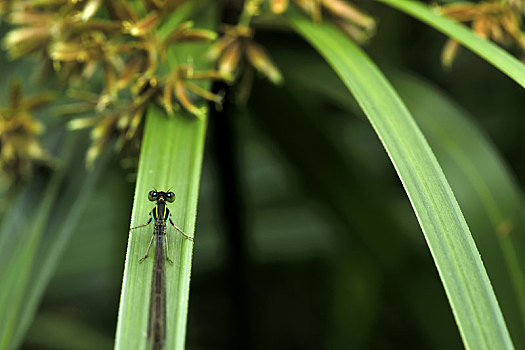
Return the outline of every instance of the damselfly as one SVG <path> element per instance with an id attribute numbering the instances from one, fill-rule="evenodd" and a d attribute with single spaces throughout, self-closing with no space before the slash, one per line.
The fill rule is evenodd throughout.
<path id="1" fill-rule="evenodd" d="M 175 193 L 168 191 L 167 192 L 154 190 L 149 192 L 148 199 L 156 202 L 156 206 L 151 210 L 149 219 L 145 224 L 131 228 L 134 229 L 145 227 L 154 221 L 154 226 L 153 235 L 150 241 L 145 254 L 139 261 L 140 262 L 147 258 L 151 245 L 155 239 L 155 257 L 153 267 L 148 322 L 148 339 L 152 349 L 159 350 L 163 348 L 166 336 L 166 292 L 165 288 L 164 253 L 168 262 L 173 263 L 168 254 L 167 223 L 169 223 L 187 239 L 194 240 L 181 229 L 174 224 L 170 216 L 170 211 L 166 206 L 166 202 L 172 203 L 175 199 Z"/>

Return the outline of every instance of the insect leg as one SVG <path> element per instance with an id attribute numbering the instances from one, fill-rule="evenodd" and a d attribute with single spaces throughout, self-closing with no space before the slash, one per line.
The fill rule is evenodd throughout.
<path id="1" fill-rule="evenodd" d="M 178 231 L 187 239 L 193 241 L 193 237 L 192 237 L 188 235 L 181 229 L 175 225 L 171 219 L 170 217 L 169 221 L 172 226 Z"/>
<path id="2" fill-rule="evenodd" d="M 167 233 L 165 236 L 164 234 L 165 246 L 165 250 L 166 258 L 169 262 L 169 263 L 173 264 L 173 262 L 169 257 L 168 240 Z"/>
<path id="3" fill-rule="evenodd" d="M 139 262 L 141 262 L 147 258 L 149 253 L 149 251 L 155 237 L 155 234 L 153 234 L 146 251 L 146 253 L 140 260 L 139 258 Z"/>
<path id="4" fill-rule="evenodd" d="M 134 227 L 131 228 L 131 230 L 147 226 L 148 225 L 152 222 L 153 216 L 153 212 L 154 211 L 150 212 L 150 216 L 151 215 L 149 219 L 145 224 Z"/>

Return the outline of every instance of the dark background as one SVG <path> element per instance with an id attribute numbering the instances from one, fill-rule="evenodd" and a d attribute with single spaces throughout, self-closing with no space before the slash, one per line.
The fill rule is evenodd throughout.
<path id="1" fill-rule="evenodd" d="M 189 311 L 187 349 L 462 349 L 462 343 L 435 267 L 406 195 L 394 170 L 373 130 L 361 113 L 349 113 L 331 100 L 313 92 L 303 81 L 305 76 L 314 79 L 320 73 L 337 82 L 321 58 L 301 39 L 290 32 L 259 28 L 255 39 L 265 47 L 283 72 L 286 84 L 276 88 L 255 73 L 248 101 L 239 101 L 247 86 L 229 87 L 225 107 L 210 116 L 198 212 Z M 134 184 L 122 181 L 128 174 L 115 160 L 101 180 L 50 286 L 24 344 L 26 349 L 110 349 L 113 344 Z M 474 120 L 488 135 L 519 181 L 523 184 L 523 90 L 509 78 L 475 55 L 463 48 L 451 70 L 443 70 L 440 63 L 441 49 L 446 39 L 442 34 L 388 7 L 367 1 L 356 2 L 378 20 L 378 33 L 364 48 L 389 79 L 390 72 L 403 71 L 432 84 L 474 116 Z M 15 65 L 2 57 L 2 71 L 8 71 Z M 317 65 L 319 70 L 301 70 L 302 62 Z"/>

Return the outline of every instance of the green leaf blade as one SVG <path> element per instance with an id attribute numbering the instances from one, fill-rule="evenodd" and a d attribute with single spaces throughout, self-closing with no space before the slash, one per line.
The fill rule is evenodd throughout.
<path id="1" fill-rule="evenodd" d="M 514 80 L 523 87 L 525 87 L 525 65 L 507 52 L 490 41 L 481 38 L 473 33 L 470 29 L 447 18 L 431 10 L 427 6 L 416 1 L 398 0 L 375 0 L 384 3 L 408 14 L 426 23 L 450 37 L 456 40 L 486 60 Z"/>
<path id="2" fill-rule="evenodd" d="M 322 54 L 350 90 L 369 119 L 390 157 L 408 195 L 426 239 L 437 267 L 466 347 L 474 349 L 513 349 L 513 345 L 491 285 L 468 227 L 454 196 L 436 159 L 419 129 L 395 91 L 377 68 L 361 50 L 329 24 L 315 25 L 304 18 L 293 14 L 288 16 L 292 26 Z"/>

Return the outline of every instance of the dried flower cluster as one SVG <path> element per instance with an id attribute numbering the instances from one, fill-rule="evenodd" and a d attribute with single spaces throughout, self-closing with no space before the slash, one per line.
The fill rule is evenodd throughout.
<path id="1" fill-rule="evenodd" d="M 210 60 L 216 61 L 219 72 L 233 76 L 237 76 L 241 68 L 241 60 L 244 56 L 252 67 L 261 73 L 274 83 L 278 84 L 282 82 L 282 75 L 263 48 L 258 44 L 253 41 L 253 29 L 243 26 L 230 26 L 224 25 L 224 34 L 212 47 L 207 54 Z"/>
<path id="2" fill-rule="evenodd" d="M 37 164 L 50 164 L 51 157 L 45 151 L 40 144 L 38 140 L 39 135 L 43 132 L 44 128 L 40 122 L 33 118 L 32 113 L 37 109 L 50 101 L 50 95 L 43 95 L 26 98 L 22 94 L 22 88 L 20 82 L 12 82 L 10 86 L 6 107 L 0 108 L 0 178 L 5 186 L 16 180 L 29 178 L 31 176 L 33 167 Z"/>
<path id="3" fill-rule="evenodd" d="M 216 62 L 218 71 L 235 79 L 243 69 L 246 61 L 253 67 L 272 82 L 278 84 L 282 82 L 282 76 L 279 70 L 270 58 L 263 47 L 253 41 L 254 30 L 250 26 L 252 17 L 256 16 L 260 14 L 260 7 L 264 0 L 245 0 L 242 12 L 237 25 L 222 25 L 222 31 L 223 35 L 217 41 L 209 50 L 207 56 L 209 60 Z"/>
<path id="4" fill-rule="evenodd" d="M 69 94 L 76 102 L 62 108 L 62 113 L 76 116 L 68 125 L 73 129 L 90 127 L 92 142 L 86 158 L 89 167 L 109 142 L 116 136 L 118 149 L 131 144 L 140 131 L 145 110 L 151 100 L 160 103 L 168 114 L 181 107 L 198 118 L 204 118 L 204 111 L 196 105 L 196 99 L 205 99 L 220 105 L 222 96 L 214 94 L 202 87 L 197 81 L 222 80 L 232 83 L 248 64 L 276 84 L 283 82 L 282 75 L 262 46 L 254 42 L 251 18 L 260 14 L 264 5 L 268 5 L 274 14 L 280 14 L 290 6 L 288 0 L 245 0 L 242 13 L 236 25 L 222 25 L 223 35 L 210 46 L 207 57 L 216 63 L 216 70 L 196 71 L 191 63 L 182 63 L 167 72 L 162 63 L 166 58 L 169 48 L 178 43 L 212 41 L 218 38 L 214 31 L 194 28 L 192 22 L 188 21 L 168 30 L 169 18 L 186 0 L 68 0 L 0 0 L 0 13 L 6 16 L 13 28 L 4 39 L 4 46 L 13 58 L 34 54 L 38 54 L 47 67 L 53 68 L 69 89 Z M 363 41 L 374 31 L 375 23 L 373 19 L 343 0 L 291 0 L 316 21 L 326 18 L 332 21 L 353 39 Z M 102 80 L 98 89 L 93 82 Z"/>
<path id="5" fill-rule="evenodd" d="M 357 42 L 363 42 L 370 38 L 375 33 L 376 23 L 373 18 L 367 15 L 351 4 L 343 0 L 292 0 L 309 15 L 311 16 L 314 21 L 319 22 L 325 17 L 339 27 L 344 33 Z M 277 4 L 277 11 L 283 7 L 281 3 L 287 3 L 282 1 L 273 1 L 274 4 Z"/>
<path id="6" fill-rule="evenodd" d="M 191 65 L 178 66 L 171 72 L 161 72 L 160 64 L 166 57 L 168 48 L 172 45 L 184 42 L 213 41 L 217 35 L 212 31 L 193 28 L 193 22 L 184 22 L 162 38 L 159 34 L 159 28 L 166 16 L 179 7 L 185 0 L 145 0 L 141 3 L 145 9 L 143 16 L 125 0 L 104 1 L 100 0 L 18 0 L 12 6 L 7 19 L 16 27 L 5 37 L 4 44 L 11 56 L 16 57 L 36 52 L 41 54 L 69 85 L 78 90 L 75 94 L 82 97 L 80 102 L 65 108 L 77 115 L 84 112 L 93 116 L 73 120 L 69 125 L 74 128 L 92 127 L 92 143 L 87 155 L 87 165 L 92 164 L 110 139 L 117 134 L 119 148 L 134 138 L 141 124 L 146 106 L 151 101 L 160 101 L 168 113 L 181 106 L 197 117 L 203 117 L 203 113 L 194 103 L 194 96 L 218 102 L 220 98 L 194 84 L 191 80 L 218 79 L 229 79 L 230 76 L 214 71 L 196 72 Z M 101 73 L 104 81 L 99 91 L 91 94 L 83 88 L 85 82 Z"/>
<path id="7" fill-rule="evenodd" d="M 212 47 L 208 53 L 208 58 L 217 62 L 217 68 L 219 72 L 237 77 L 243 69 L 243 63 L 246 62 L 275 84 L 280 84 L 283 80 L 281 73 L 263 47 L 253 40 L 254 30 L 250 25 L 252 17 L 258 16 L 262 11 L 262 6 L 265 0 L 245 0 L 243 10 L 237 25 L 223 25 L 223 35 Z M 347 35 L 358 42 L 362 42 L 369 38 L 375 30 L 375 21 L 369 16 L 343 0 L 291 0 L 317 22 L 321 21 L 323 16 L 333 22 Z M 289 0 L 266 0 L 273 14 L 278 15 L 286 11 L 289 6 Z"/>
<path id="8" fill-rule="evenodd" d="M 521 20 L 522 11 L 525 8 L 523 0 L 506 1 L 492 0 L 476 3 L 470 3 L 462 2 L 450 4 L 439 8 L 440 12 L 458 22 L 468 24 L 476 34 L 485 39 L 490 39 L 503 46 L 509 48 L 515 47 L 519 50 L 522 57 L 525 57 L 525 34 L 521 29 L 522 18 Z M 453 62 L 457 54 L 460 44 L 453 39 L 449 39 L 444 48 L 442 54 L 442 62 L 445 67 L 449 67 Z"/>
<path id="9" fill-rule="evenodd" d="M 523 14 L 525 14 L 525 1 L 523 0 L 508 0 L 509 4 L 515 8 L 520 12 Z"/>

